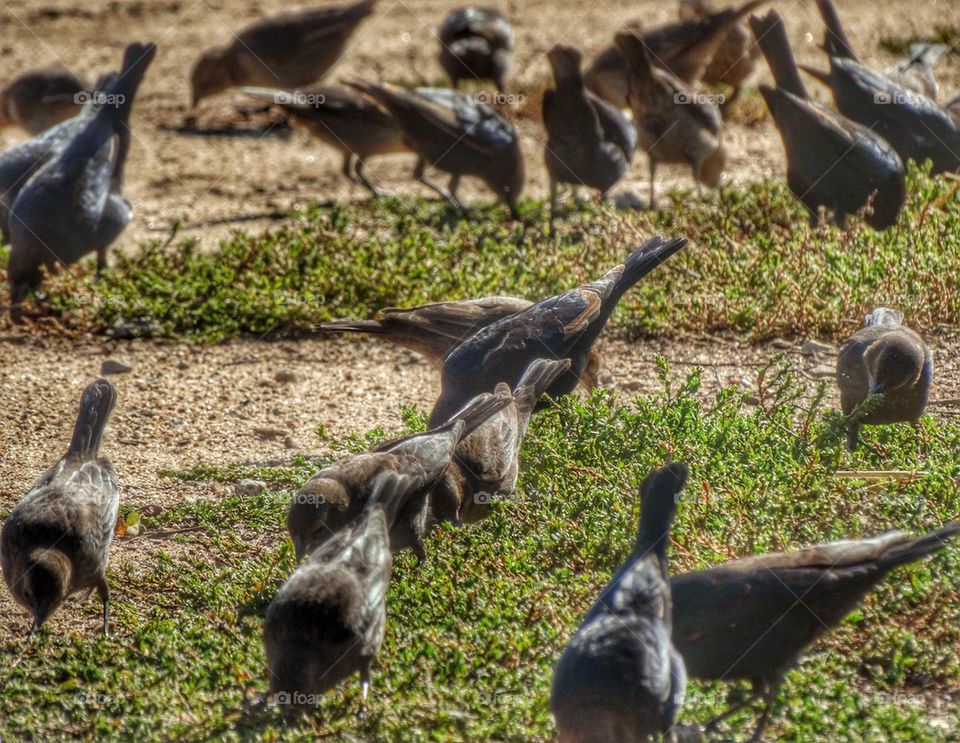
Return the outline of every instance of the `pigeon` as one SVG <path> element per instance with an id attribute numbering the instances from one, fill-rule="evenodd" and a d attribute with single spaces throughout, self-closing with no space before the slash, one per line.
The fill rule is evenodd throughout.
<path id="1" fill-rule="evenodd" d="M 133 43 L 125 51 L 122 71 L 104 95 L 104 102 L 54 158 L 38 169 L 20 191 L 10 210 L 11 249 L 7 269 L 12 306 L 16 307 L 28 293 L 38 287 L 42 279 L 41 267 L 53 268 L 74 263 L 91 252 L 96 252 L 98 273 L 105 265 L 107 249 L 132 219 L 132 208 L 122 194 L 124 168 L 130 140 L 129 116 L 137 90 L 156 51 L 156 45 Z"/>
<path id="2" fill-rule="evenodd" d="M 75 592 L 96 590 L 103 604 L 103 633 L 109 632 L 109 589 L 106 577 L 106 565 L 119 509 L 119 495 L 117 479 L 111 463 L 98 455 L 104 430 L 116 400 L 116 391 L 108 381 L 101 379 L 88 386 L 83 393 L 70 445 L 65 454 L 16 505 L 0 530 L 0 563 L 5 581 L 15 600 L 32 614 L 34 620 L 29 634 L 39 629 L 66 599 Z"/>
<path id="3" fill-rule="evenodd" d="M 655 172 L 658 162 L 690 164 L 699 194 L 702 183 L 712 188 L 720 185 L 725 159 L 725 152 L 721 143 L 722 119 L 718 108 L 709 100 L 702 97 L 669 72 L 652 64 L 649 52 L 642 39 L 629 32 L 621 32 L 616 35 L 616 42 L 628 64 L 629 93 L 628 97 L 641 147 L 648 155 L 650 175 L 650 208 L 656 210 Z"/>
<path id="4" fill-rule="evenodd" d="M 546 392 L 553 399 L 574 390 L 583 373 L 591 349 L 618 302 L 626 291 L 686 244 L 685 238 L 666 240 L 655 236 L 631 254 L 624 264 L 615 267 L 597 281 L 539 301 L 520 313 L 504 318 L 481 329 L 452 351 L 445 359 L 441 374 L 441 393 L 431 413 L 429 425 L 434 427 L 447 420 L 475 395 L 491 391 L 502 381 L 513 390 L 528 367 L 537 358 L 571 359 L 571 367 L 550 385 Z"/>
<path id="5" fill-rule="evenodd" d="M 878 230 L 886 229 L 896 222 L 906 198 L 905 170 L 899 156 L 887 142 L 870 130 L 811 100 L 800 78 L 781 18 L 774 10 L 763 18 L 750 17 L 751 26 L 776 82 L 776 88 L 759 87 L 779 131 L 786 153 L 788 187 L 809 212 L 811 224 L 817 222 L 821 206 L 832 213 L 835 222 L 842 227 L 848 215 L 856 213 L 869 204 L 871 208 L 865 216 L 867 224 Z"/>
<path id="6" fill-rule="evenodd" d="M 451 11 L 445 18 L 439 30 L 438 37 L 440 43 L 439 58 L 440 64 L 453 83 L 454 88 L 458 88 L 461 80 L 491 80 L 502 94 L 505 89 L 505 79 L 511 67 L 514 44 L 514 35 L 510 24 L 502 14 L 492 9 L 468 7 Z"/>
<path id="7" fill-rule="evenodd" d="M 651 472 L 640 486 L 641 513 L 639 530 L 631 555 L 604 590 L 561 655 L 554 672 L 550 704 L 562 743 L 640 743 L 654 736 L 670 736 L 685 695 L 686 675 L 681 657 L 671 642 L 671 602 L 667 560 L 669 537 L 678 498 L 689 474 L 686 465 L 675 463 Z"/>
<path id="8" fill-rule="evenodd" d="M 764 710 L 750 741 L 761 741 L 783 679 L 805 648 L 837 626 L 892 570 L 936 552 L 960 532 L 960 522 L 954 522 L 918 538 L 899 530 L 868 539 L 821 544 L 792 552 L 766 554 L 734 560 L 703 570 L 673 576 L 669 581 L 673 605 L 673 644 L 683 658 L 689 677 L 702 680 L 751 681 L 754 697 L 764 699 Z M 708 727 L 713 727 L 749 701 L 717 717 Z"/>
<path id="9" fill-rule="evenodd" d="M 243 92 L 263 98 L 268 98 L 285 111 L 292 121 L 343 155 L 342 173 L 350 180 L 364 187 L 374 196 L 381 196 L 382 192 L 367 179 L 363 170 L 369 157 L 411 151 L 404 141 L 402 131 L 393 118 L 377 104 L 367 97 L 342 86 L 322 86 L 301 91 L 283 91 L 266 88 L 245 88 Z"/>
<path id="10" fill-rule="evenodd" d="M 550 179 L 551 208 L 550 227 L 552 231 L 555 216 L 558 185 L 564 183 L 596 189 L 602 198 L 628 172 L 637 144 L 637 132 L 633 125 L 621 111 L 586 90 L 581 73 L 581 53 L 570 46 L 556 45 L 547 53 L 557 87 L 544 91 L 542 113 L 548 136 L 544 151 L 545 160 Z"/>
<path id="11" fill-rule="evenodd" d="M 77 114 L 90 96 L 90 85 L 68 70 L 61 68 L 45 68 L 25 72 L 0 89 L 0 129 L 16 126 L 32 135 L 36 135 Z"/>
<path id="12" fill-rule="evenodd" d="M 509 208 L 513 217 L 518 218 L 517 202 L 524 186 L 524 164 L 515 127 L 488 105 L 469 96 L 452 90 L 435 88 L 420 88 L 409 90 L 386 84 L 349 83 L 355 88 L 373 97 L 391 113 L 403 131 L 405 141 L 420 157 L 413 176 L 446 200 L 458 211 L 466 211 L 456 195 L 462 176 L 473 176 L 481 179 Z M 451 178 L 447 190 L 426 181 L 425 172 L 428 165 L 450 174 Z"/>
<path id="13" fill-rule="evenodd" d="M 859 330 L 841 346 L 837 361 L 837 380 L 841 395 L 841 407 L 848 421 L 847 443 L 851 451 L 857 447 L 861 425 L 906 422 L 917 424 L 925 409 L 933 374 L 932 352 L 917 333 L 902 325 L 903 313 L 887 308 L 878 308 L 865 318 L 865 327 Z M 869 405 L 868 396 L 880 395 L 876 405 Z M 856 411 L 865 401 L 869 408 L 867 412 Z"/>
<path id="14" fill-rule="evenodd" d="M 391 522 L 390 543 L 393 553 L 411 547 L 421 563 L 427 555 L 424 544 L 429 508 L 428 496 L 448 467 L 460 440 L 471 433 L 493 415 L 513 401 L 508 391 L 497 395 L 479 395 L 448 421 L 425 432 L 382 443 L 366 452 L 347 456 L 322 469 L 298 491 L 288 512 L 287 525 L 298 560 L 336 534 L 360 514 L 369 500 L 372 486 L 383 473 L 392 473 L 401 479 L 411 495 L 404 490 L 405 505 Z"/>
<path id="15" fill-rule="evenodd" d="M 513 393 L 513 403 L 489 418 L 471 434 L 463 438 L 458 444 L 450 465 L 431 495 L 431 513 L 436 521 L 447 521 L 457 526 L 482 520 L 492 512 L 493 502 L 497 499 L 511 495 L 515 490 L 518 474 L 520 448 L 531 416 L 541 395 L 559 375 L 570 367 L 570 359 L 557 360 L 537 359 L 527 369 Z M 501 382 L 495 389 L 495 394 L 510 394 L 509 386 Z"/>
<path id="16" fill-rule="evenodd" d="M 317 83 L 342 57 L 348 41 L 362 21 L 372 14 L 377 0 L 362 0 L 351 5 L 333 6 L 281 15 L 259 21 L 241 31 L 230 44 L 205 51 L 196 62 L 191 74 L 192 104 L 195 108 L 201 100 L 233 87 L 301 88 Z"/>

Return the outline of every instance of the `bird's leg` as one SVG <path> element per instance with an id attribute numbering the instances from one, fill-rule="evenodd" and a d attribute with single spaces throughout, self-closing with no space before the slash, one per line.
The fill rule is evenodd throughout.
<path id="1" fill-rule="evenodd" d="M 859 422 L 853 421 L 848 424 L 847 435 L 847 448 L 851 453 L 857 449 L 859 442 L 859 434 L 861 425 Z"/>
<path id="2" fill-rule="evenodd" d="M 763 739 L 763 734 L 770 721 L 771 714 L 778 694 L 781 682 L 779 680 L 768 685 L 763 694 L 764 701 L 765 705 L 756 729 L 747 743 L 760 743 Z"/>
<path id="3" fill-rule="evenodd" d="M 457 192 L 459 188 L 461 178 L 461 174 L 452 174 L 448 186 L 448 190 L 449 196 L 454 207 L 460 211 L 463 216 L 467 216 L 467 210 L 458 197 Z"/>
<path id="4" fill-rule="evenodd" d="M 704 727 L 705 732 L 711 732 L 715 731 L 719 724 L 731 716 L 745 707 L 754 703 L 759 696 L 756 692 L 752 692 L 748 697 L 733 704 L 724 712 L 708 721 Z"/>
<path id="5" fill-rule="evenodd" d="M 421 157 L 418 161 L 414 171 L 414 178 L 421 183 L 436 193 L 453 206 L 454 208 L 463 210 L 461 206 L 448 191 L 430 182 L 425 176 L 426 164 Z"/>
<path id="6" fill-rule="evenodd" d="M 413 547 L 414 552 L 417 558 L 417 567 L 419 568 L 425 562 L 427 554 L 426 552 L 425 545 L 422 539 L 418 538 Z"/>
<path id="7" fill-rule="evenodd" d="M 556 216 L 559 185 L 555 179 L 551 178 L 550 187 L 550 210 L 548 228 L 548 235 L 553 238 L 554 232 L 554 224 Z"/>
<path id="8" fill-rule="evenodd" d="M 370 668 L 370 660 L 361 665 L 359 672 L 361 680 L 361 707 L 358 717 L 363 720 L 368 715 L 367 705 L 367 699 L 369 692 L 371 679 Z"/>
<path id="9" fill-rule="evenodd" d="M 345 151 L 341 170 L 344 176 L 354 183 L 358 182 L 353 170 L 353 160 L 354 156 L 352 152 Z"/>
<path id="10" fill-rule="evenodd" d="M 366 177 L 363 172 L 365 164 L 364 159 L 357 157 L 355 167 L 355 173 L 358 180 L 362 185 L 368 189 L 375 198 L 385 195 L 383 191 L 372 184 Z"/>
<path id="11" fill-rule="evenodd" d="M 650 193 L 650 207 L 651 211 L 656 211 L 656 196 L 655 183 L 656 161 L 651 154 L 649 158 Z"/>
<path id="12" fill-rule="evenodd" d="M 107 267 L 106 253 L 107 255 L 107 247 L 105 246 L 96 251 L 96 265 L 95 280 L 100 281 L 103 270 Z"/>
<path id="13" fill-rule="evenodd" d="M 698 200 L 702 200 L 703 196 L 703 192 L 701 179 L 702 175 L 702 162 L 698 162 L 693 165 L 693 174 L 697 192 Z"/>
<path id="14" fill-rule="evenodd" d="M 98 593 L 103 603 L 103 632 L 104 636 L 109 636 L 109 587 L 104 576 L 100 576 L 97 586 Z"/>

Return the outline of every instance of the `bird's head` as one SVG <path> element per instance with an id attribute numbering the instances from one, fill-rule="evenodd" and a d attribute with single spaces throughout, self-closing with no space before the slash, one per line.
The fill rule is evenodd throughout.
<path id="1" fill-rule="evenodd" d="M 337 526 L 343 519 L 338 518 L 338 513 L 346 512 L 350 505 L 350 497 L 345 487 L 335 480 L 323 477 L 315 477 L 304 485 L 295 495 L 287 516 L 287 528 L 293 542 L 297 561 L 302 560 L 306 553 L 332 536 Z"/>
<path id="2" fill-rule="evenodd" d="M 652 470 L 640 485 L 641 511 L 640 526 L 636 545 L 648 548 L 652 545 L 657 547 L 657 551 L 666 554 L 666 543 L 676 510 L 680 494 L 688 478 L 688 468 L 684 463 L 673 462 L 660 469 Z"/>
<path id="3" fill-rule="evenodd" d="M 33 630 L 39 629 L 50 615 L 56 610 L 68 594 L 71 578 L 71 564 L 67 556 L 60 550 L 44 548 L 39 548 L 32 551 L 19 583 L 15 590 L 18 599 L 34 616 Z"/>
<path id="4" fill-rule="evenodd" d="M 889 333 L 869 346 L 864 353 L 864 360 L 868 374 L 870 394 L 887 394 L 916 384 L 921 376 L 925 361 L 925 354 L 922 345 L 915 339 L 904 333 Z"/>
<path id="5" fill-rule="evenodd" d="M 552 47 L 547 53 L 547 57 L 552 69 L 555 80 L 558 82 L 563 79 L 576 78 L 580 77 L 580 71 L 582 59 L 581 53 L 576 49 L 570 46 L 558 44 Z"/>
<path id="6" fill-rule="evenodd" d="M 217 48 L 205 51 L 199 58 L 195 64 L 191 74 L 192 107 L 196 107 L 201 100 L 229 88 L 233 83 L 227 63 L 225 48 Z"/>

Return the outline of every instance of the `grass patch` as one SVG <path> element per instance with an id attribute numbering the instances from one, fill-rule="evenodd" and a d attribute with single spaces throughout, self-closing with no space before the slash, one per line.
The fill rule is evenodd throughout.
<path id="1" fill-rule="evenodd" d="M 876 304 L 891 303 L 902 309 L 911 324 L 922 329 L 960 322 L 960 203 L 957 182 L 912 173 L 908 204 L 897 226 L 880 234 L 858 223 L 846 232 L 807 226 L 805 212 L 780 181 L 712 193 L 703 203 L 691 201 L 688 194 L 675 195 L 677 206 L 655 213 L 616 213 L 606 206 L 571 207 L 555 241 L 545 236 L 546 208 L 542 202 L 523 202 L 521 223 L 508 221 L 502 208 L 478 209 L 470 220 L 458 220 L 439 202 L 392 199 L 314 209 L 292 216 L 287 225 L 257 238 L 239 232 L 210 253 L 191 240 L 150 243 L 133 259 L 118 255 L 100 282 L 94 284 L 89 263 L 50 279 L 39 302 L 39 312 L 76 331 L 102 333 L 117 327 L 135 333 L 208 341 L 243 335 L 287 335 L 308 332 L 315 323 L 339 316 L 369 316 L 382 307 L 497 294 L 541 298 L 602 274 L 653 233 L 689 236 L 692 244 L 626 296 L 612 322 L 615 331 L 635 335 L 735 330 L 756 340 L 779 336 L 841 336 Z"/>
<path id="2" fill-rule="evenodd" d="M 431 535 L 426 565 L 416 570 L 411 554 L 398 557 L 388 599 L 389 620 L 367 717 L 360 718 L 359 684 L 347 683 L 325 696 L 312 720 L 288 721 L 257 702 L 266 689 L 262 620 L 267 604 L 295 564 L 283 527 L 289 492 L 323 464 L 298 461 L 289 469 L 210 468 L 172 475 L 186 479 L 230 481 L 256 475 L 270 483 L 268 490 L 254 497 L 188 503 L 145 521 L 146 529 L 195 527 L 162 549 L 144 547 L 143 557 L 111 568 L 116 636 L 99 637 L 97 602 L 64 607 L 33 646 L 8 637 L 0 677 L 0 735 L 12 739 L 66 736 L 88 739 L 208 739 L 429 741 L 460 740 L 548 741 L 554 733 L 547 702 L 553 665 L 583 613 L 630 548 L 639 514 L 635 483 L 668 456 L 689 462 L 692 477 L 673 532 L 673 570 L 694 569 L 737 555 L 898 528 L 922 530 L 960 516 L 960 424 L 924 419 L 922 440 L 908 425 L 866 429 L 861 450 L 851 455 L 844 450 L 840 415 L 809 395 L 780 360 L 763 371 L 757 406 L 732 387 L 705 401 L 699 394 L 699 371 L 671 386 L 662 362 L 663 391 L 627 402 L 602 391 L 587 399 L 569 398 L 535 418 L 524 446 L 519 491 L 480 525 L 460 530 L 444 528 Z M 788 679 L 770 736 L 778 740 L 949 741 L 951 733 L 933 722 L 938 709 L 955 725 L 956 710 L 941 695 L 960 686 L 960 550 L 960 544 L 923 563 L 898 572 L 836 632 L 817 645 Z M 727 687 L 692 685 L 681 719 L 703 722 L 727 704 Z M 917 469 L 929 473 L 914 482 L 865 482 L 834 477 L 837 469 Z M 339 451 L 354 451 L 385 432 L 333 442 Z M 743 739 L 754 719 L 746 713 L 731 720 L 730 736 Z M 404 411 L 409 427 L 422 427 L 422 413 Z"/>
<path id="3" fill-rule="evenodd" d="M 954 54 L 960 45 L 960 28 L 943 24 L 936 24 L 932 33 L 916 35 L 894 36 L 882 37 L 879 42 L 879 48 L 893 55 L 904 56 L 909 55 L 911 46 L 916 43 L 937 44 L 943 44 L 949 47 Z"/>

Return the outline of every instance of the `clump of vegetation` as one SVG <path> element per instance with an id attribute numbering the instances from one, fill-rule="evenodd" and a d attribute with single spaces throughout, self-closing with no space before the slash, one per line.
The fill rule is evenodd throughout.
<path id="1" fill-rule="evenodd" d="M 960 45 L 960 28 L 943 24 L 936 24 L 932 33 L 916 35 L 890 36 L 881 38 L 879 44 L 880 48 L 888 53 L 900 56 L 908 55 L 913 44 L 921 43 L 932 44 L 943 44 L 947 46 L 955 53 Z"/>

